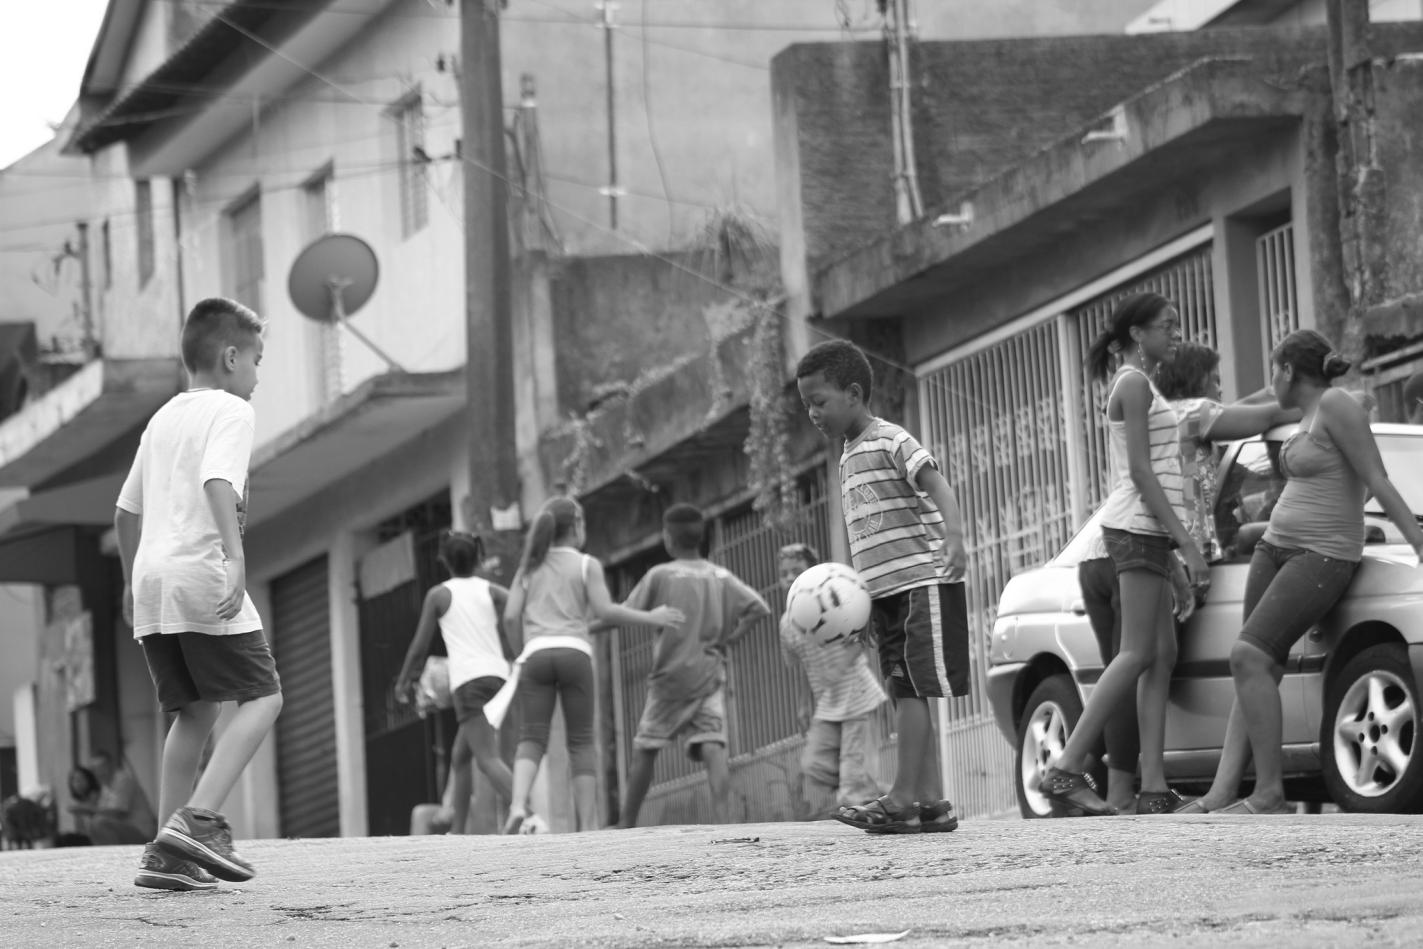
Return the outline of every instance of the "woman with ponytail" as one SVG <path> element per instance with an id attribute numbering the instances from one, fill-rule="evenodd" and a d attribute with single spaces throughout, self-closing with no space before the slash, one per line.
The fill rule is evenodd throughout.
<path id="1" fill-rule="evenodd" d="M 1206 795 L 1179 808 L 1177 812 L 1242 814 L 1287 813 L 1282 777 L 1282 716 L 1279 684 L 1291 646 L 1332 608 L 1348 586 L 1361 560 L 1365 536 L 1363 508 L 1370 493 L 1423 560 L 1423 531 L 1386 473 L 1363 406 L 1346 391 L 1332 387 L 1332 380 L 1348 372 L 1350 365 L 1319 332 L 1303 330 L 1289 334 L 1273 351 L 1273 389 L 1281 407 L 1304 413 L 1298 429 L 1281 447 L 1278 466 L 1287 480 L 1250 562 L 1244 595 L 1244 624 L 1230 658 L 1236 694 L 1215 779 Z M 1254 757 L 1254 789 L 1249 797 L 1234 802 L 1246 765 Z"/>
<path id="2" fill-rule="evenodd" d="M 452 578 L 428 590 L 417 629 L 395 687 L 396 699 L 409 702 L 420 667 L 428 653 L 437 627 L 448 651 L 449 686 L 458 729 L 451 761 L 451 834 L 466 834 L 473 778 L 469 763 L 470 757 L 503 798 L 511 798 L 512 774 L 500 754 L 498 731 L 483 714 L 484 705 L 504 686 L 514 654 L 499 622 L 508 598 L 508 590 L 474 575 L 485 557 L 482 539 L 469 533 L 449 531 L 440 539 L 439 558 Z"/>
<path id="3" fill-rule="evenodd" d="M 1181 340 L 1178 313 L 1169 300 L 1151 292 L 1128 297 L 1116 308 L 1110 325 L 1092 345 L 1086 364 L 1094 378 L 1107 381 L 1115 356 L 1122 361 L 1111 381 L 1106 408 L 1113 489 L 1102 505 L 1103 542 L 1117 574 L 1120 592 L 1120 650 L 1108 663 L 1054 767 L 1050 767 L 1040 783 L 1041 793 L 1058 804 L 1094 816 L 1118 812 L 1098 795 L 1085 773 L 1088 756 L 1122 702 L 1137 694 L 1140 735 L 1141 791 L 1134 805 L 1138 814 L 1158 814 L 1172 810 L 1182 801 L 1166 784 L 1164 766 L 1165 715 L 1176 646 L 1171 586 L 1173 547 L 1181 550 L 1190 584 L 1199 591 L 1208 584 L 1208 570 L 1201 552 L 1186 526 L 1177 415 L 1152 381 L 1158 367 L 1174 359 Z"/>
<path id="4" fill-rule="evenodd" d="M 557 497 L 546 502 L 532 521 L 503 616 L 514 642 L 523 644 L 517 701 L 520 712 L 520 736 L 513 774 L 512 802 L 504 833 L 517 833 L 529 814 L 529 796 L 547 745 L 555 698 L 561 701 L 573 780 L 576 824 L 579 831 L 597 828 L 596 762 L 594 744 L 594 677 L 589 623 L 591 617 L 611 625 L 678 626 L 684 619 L 682 611 L 663 605 L 647 611 L 629 609 L 613 603 L 600 562 L 580 551 L 586 538 L 582 507 L 571 498 Z"/>

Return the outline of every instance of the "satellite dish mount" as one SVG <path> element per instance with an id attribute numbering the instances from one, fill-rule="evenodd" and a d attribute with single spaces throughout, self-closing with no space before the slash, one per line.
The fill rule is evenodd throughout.
<path id="1" fill-rule="evenodd" d="M 352 325 L 349 317 L 368 302 L 376 286 L 379 269 L 374 251 L 365 241 L 351 234 L 327 234 L 309 244 L 294 260 L 289 277 L 289 295 L 299 311 L 305 316 L 318 322 L 341 325 L 396 372 L 405 372 L 404 368 L 367 336 Z"/>

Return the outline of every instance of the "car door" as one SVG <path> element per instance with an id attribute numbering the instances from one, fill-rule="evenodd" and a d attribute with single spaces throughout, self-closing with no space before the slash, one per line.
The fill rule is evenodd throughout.
<path id="1" fill-rule="evenodd" d="M 1243 623 L 1243 608 L 1246 579 L 1255 544 L 1263 534 L 1285 481 L 1278 468 L 1279 432 L 1269 438 L 1247 440 L 1230 446 L 1222 461 L 1217 482 L 1220 486 L 1215 509 L 1217 533 L 1224 555 L 1211 565 L 1211 587 L 1207 601 L 1191 618 L 1179 639 L 1178 661 L 1173 678 L 1167 728 L 1166 749 L 1185 753 L 1220 749 L 1235 693 L 1228 660 Z M 1308 689 L 1317 688 L 1317 677 L 1300 675 L 1302 654 L 1316 649 L 1307 636 L 1292 648 L 1281 689 L 1285 744 L 1315 740 L 1307 732 L 1304 711 Z"/>

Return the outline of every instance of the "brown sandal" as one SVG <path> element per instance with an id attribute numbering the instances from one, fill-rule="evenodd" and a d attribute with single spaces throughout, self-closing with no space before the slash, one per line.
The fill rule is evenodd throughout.
<path id="1" fill-rule="evenodd" d="M 1040 781 L 1039 790 L 1048 799 L 1065 807 L 1078 809 L 1086 816 L 1115 816 L 1119 812 L 1099 797 L 1092 779 L 1085 773 L 1068 771 L 1057 767 L 1051 767 Z"/>

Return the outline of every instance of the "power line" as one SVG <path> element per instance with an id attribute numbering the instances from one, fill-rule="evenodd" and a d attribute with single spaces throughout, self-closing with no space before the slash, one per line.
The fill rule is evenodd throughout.
<path id="1" fill-rule="evenodd" d="M 548 200 L 546 196 L 538 195 L 537 200 L 560 212 L 624 243 L 639 253 L 718 289 L 724 293 L 754 308 L 766 307 L 766 301 L 757 299 L 737 288 L 720 281 L 665 255 L 656 252 L 623 233 Z M 330 80 L 313 69 L 282 54 L 265 41 L 239 28 L 235 28 L 257 43 L 296 67 L 353 98 L 360 98 L 348 90 L 341 89 Z M 458 159 L 502 182 L 514 191 L 523 191 L 522 187 L 490 167 L 462 153 Z M 913 368 L 892 356 L 862 347 L 866 353 L 882 363 L 917 378 Z M 983 401 L 968 393 L 963 392 L 942 379 L 926 378 L 923 382 L 981 406 Z M 807 323 L 808 330 L 829 339 L 840 338 L 814 323 Z M 790 323 L 792 319 L 777 307 L 770 309 L 784 322 Z M 214 17 L 231 25 L 220 12 Z M 381 108 L 381 103 L 369 102 L 372 107 Z"/>

